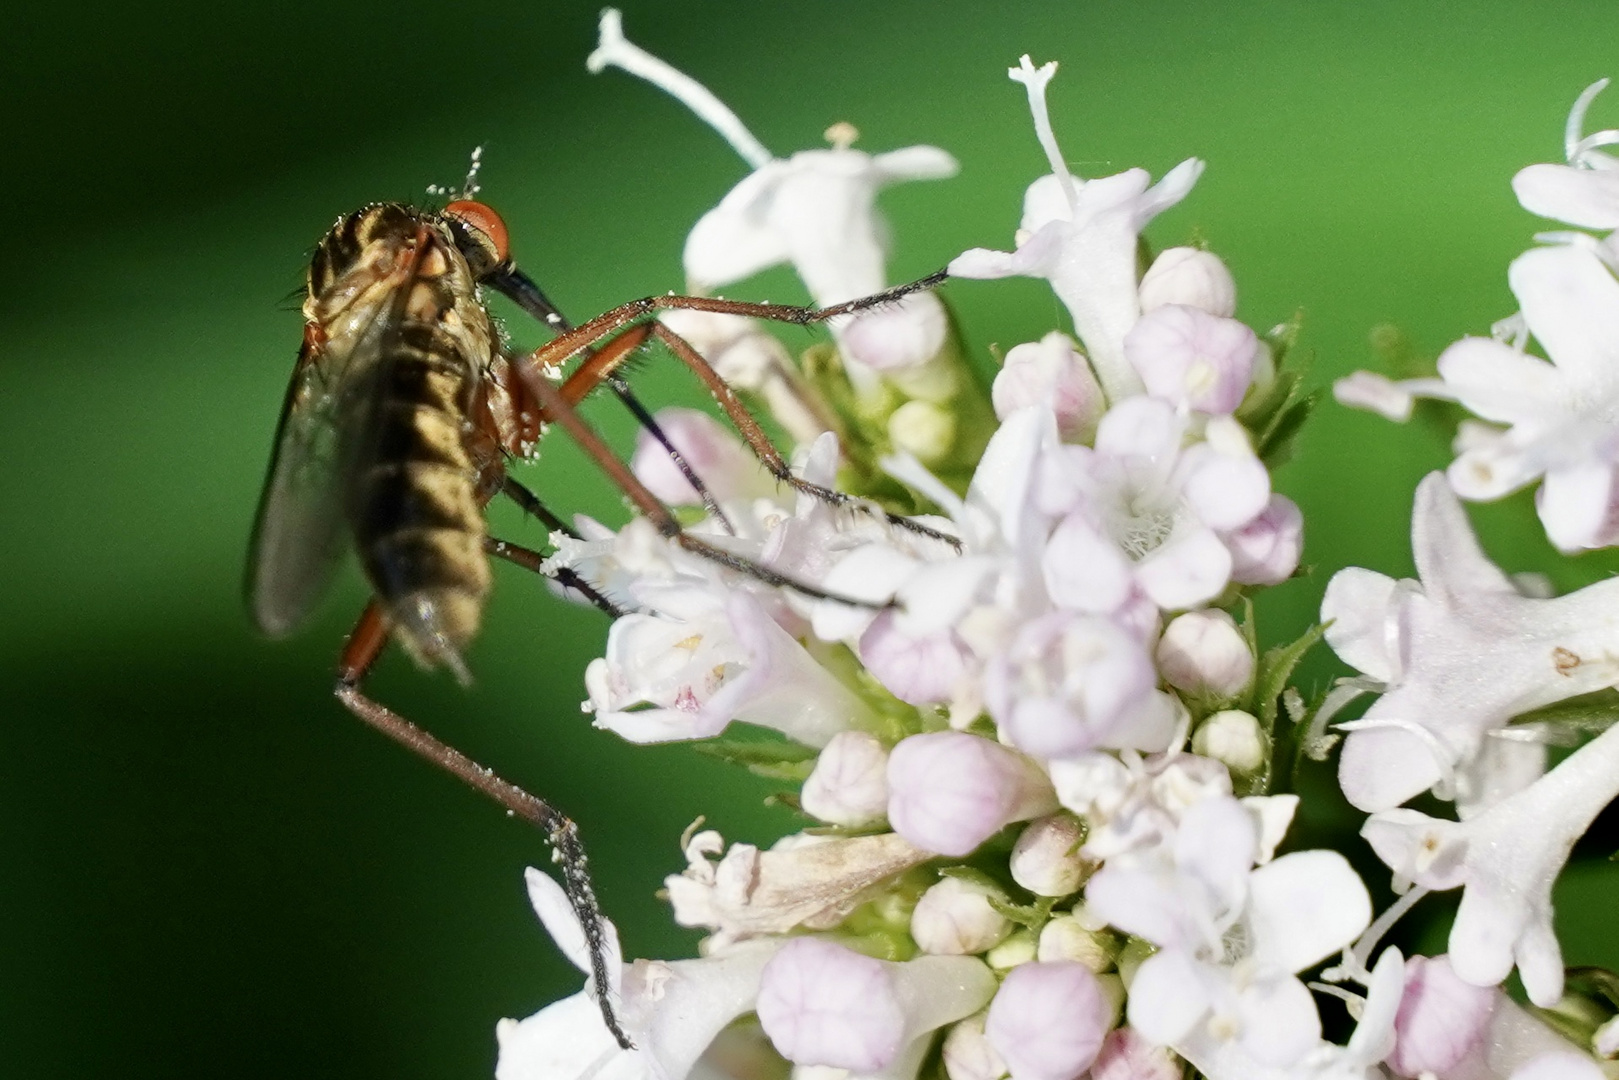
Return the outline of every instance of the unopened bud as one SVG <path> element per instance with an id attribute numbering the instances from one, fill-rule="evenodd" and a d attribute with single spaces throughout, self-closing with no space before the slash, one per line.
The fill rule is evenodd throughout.
<path id="1" fill-rule="evenodd" d="M 942 1048 L 942 1059 L 949 1080 L 999 1080 L 1009 1073 L 1006 1064 L 985 1036 L 984 1030 L 987 1011 L 967 1018 L 954 1025 L 945 1037 Z"/>
<path id="2" fill-rule="evenodd" d="M 1144 313 L 1167 304 L 1187 305 L 1217 316 L 1230 317 L 1236 308 L 1235 280 L 1221 259 L 1209 252 L 1189 247 L 1172 247 L 1161 252 L 1144 276 L 1139 288 L 1140 306 Z"/>
<path id="3" fill-rule="evenodd" d="M 956 425 L 954 417 L 949 411 L 931 403 L 919 400 L 911 400 L 898 407 L 888 420 L 888 433 L 896 449 L 908 451 L 924 463 L 935 462 L 945 457 L 951 449 L 956 436 Z"/>
<path id="4" fill-rule="evenodd" d="M 1192 734 L 1192 749 L 1194 754 L 1214 759 L 1226 765 L 1234 774 L 1247 775 L 1256 773 L 1263 767 L 1268 757 L 1268 740 L 1256 717 L 1242 710 L 1224 710 L 1207 717 Z"/>
<path id="5" fill-rule="evenodd" d="M 911 934 L 917 945 L 924 952 L 937 955 L 971 955 L 985 952 L 1002 942 L 1013 930 L 1012 922 L 992 907 L 990 898 L 1006 899 L 990 886 L 956 877 L 945 877 L 927 890 L 917 902 L 911 917 Z"/>
<path id="6" fill-rule="evenodd" d="M 1053 330 L 1037 342 L 1024 343 L 1010 348 L 992 386 L 992 400 L 997 417 L 1003 420 L 1018 409 L 1035 403 L 1053 408 L 1061 437 L 1067 442 L 1085 442 L 1094 436 L 1097 422 L 1105 409 L 1102 391 L 1088 362 L 1069 336 Z"/>
<path id="7" fill-rule="evenodd" d="M 986 1027 L 987 1036 L 1019 1080 L 1075 1080 L 1091 1066 L 1111 1025 L 1108 996 L 1093 973 L 1082 965 L 1070 962 L 1028 963 L 1008 973 L 990 1006 Z"/>
<path id="8" fill-rule="evenodd" d="M 1156 659 L 1161 676 L 1174 688 L 1194 695 L 1220 699 L 1235 697 L 1246 689 L 1254 674 L 1255 658 L 1246 640 L 1232 617 L 1223 611 L 1211 609 L 1189 612 L 1178 616 L 1167 625 L 1156 649 Z"/>
<path id="9" fill-rule="evenodd" d="M 1010 868 L 1013 879 L 1021 886 L 1040 896 L 1060 897 L 1076 893 L 1089 875 L 1092 866 L 1077 853 L 1086 836 L 1085 827 L 1078 819 L 1068 813 L 1058 813 L 1034 820 L 1019 835 L 1010 857 Z"/>
<path id="10" fill-rule="evenodd" d="M 804 783 L 801 794 L 801 805 L 805 812 L 829 824 L 848 826 L 868 825 L 883 819 L 887 811 L 888 791 L 886 775 L 888 755 L 880 740 L 867 732 L 843 731 L 835 735 L 822 750 L 811 774 Z"/>
<path id="11" fill-rule="evenodd" d="M 1041 961 L 1069 960 L 1081 963 L 1094 972 L 1101 974 L 1113 966 L 1116 945 L 1112 935 L 1098 929 L 1088 929 L 1080 919 L 1071 914 L 1054 916 L 1040 931 L 1036 958 Z"/>
<path id="12" fill-rule="evenodd" d="M 1273 585 L 1289 578 L 1298 566 L 1302 548 L 1303 518 L 1298 506 L 1284 496 L 1273 494 L 1265 510 L 1250 523 L 1223 537 L 1232 555 L 1232 580 L 1240 584 Z"/>
<path id="13" fill-rule="evenodd" d="M 984 959 L 993 969 L 1004 972 L 1033 961 L 1037 958 L 1038 940 L 1034 933 L 1026 929 L 1020 929 L 985 954 Z"/>

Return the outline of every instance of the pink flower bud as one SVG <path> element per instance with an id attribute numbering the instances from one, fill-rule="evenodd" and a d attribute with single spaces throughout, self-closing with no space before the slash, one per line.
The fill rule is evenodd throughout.
<path id="1" fill-rule="evenodd" d="M 1087 442 L 1094 434 L 1096 425 L 1105 407 L 1101 389 L 1085 357 L 1066 334 L 1053 330 L 1037 342 L 1019 344 L 1009 350 L 992 386 L 992 400 L 997 417 L 1003 420 L 1018 409 L 1031 405 L 1046 405 L 1055 411 L 1060 436 L 1067 442 Z"/>
<path id="2" fill-rule="evenodd" d="M 1155 651 L 1159 672 L 1172 687 L 1196 695 L 1217 698 L 1235 697 L 1246 689 L 1254 674 L 1255 658 L 1235 620 L 1226 612 L 1212 609 L 1189 612 L 1176 617 L 1167 625 Z"/>
<path id="3" fill-rule="evenodd" d="M 804 811 L 824 822 L 836 825 L 857 826 L 872 824 L 883 819 L 887 809 L 888 793 L 886 774 L 888 755 L 880 740 L 866 732 L 846 731 L 835 734 L 821 752 L 811 774 L 806 780 L 801 791 L 801 804 Z"/>
<path id="4" fill-rule="evenodd" d="M 889 1066 L 905 1045 L 906 1017 L 888 964 L 821 938 L 807 937 L 790 941 L 763 969 L 756 1011 L 763 1028 L 781 1055 L 796 1064 L 833 1066 L 860 1072 L 875 1072 Z"/>
<path id="5" fill-rule="evenodd" d="M 1068 896 L 1078 891 L 1093 867 L 1077 853 L 1085 838 L 1085 829 L 1075 817 L 1064 812 L 1036 819 L 1026 826 L 1015 843 L 1010 858 L 1010 872 L 1017 883 L 1037 895 L 1055 897 Z"/>
<path id="6" fill-rule="evenodd" d="M 985 1028 L 988 1039 L 1019 1080 L 1075 1080 L 1095 1061 L 1110 1023 L 1111 1007 L 1094 974 L 1081 963 L 1061 962 L 1032 962 L 1010 970 L 991 1004 Z"/>
<path id="7" fill-rule="evenodd" d="M 912 914 L 910 932 L 918 947 L 927 953 L 941 955 L 967 955 L 983 953 L 1001 942 L 1011 933 L 1013 923 L 991 905 L 990 898 L 1005 899 L 999 892 L 985 885 L 955 877 L 945 877 L 927 890 L 918 901 Z"/>
<path id="8" fill-rule="evenodd" d="M 915 1041 L 946 1025 L 981 1010 L 995 990 L 995 978 L 981 960 L 962 956 L 926 956 L 904 963 L 880 961 L 820 937 L 799 937 L 787 943 L 762 969 L 756 1010 L 761 1025 L 780 1054 L 797 1065 L 823 1065 L 867 1074 L 888 1068 Z"/>
<path id="9" fill-rule="evenodd" d="M 868 671 L 899 699 L 913 705 L 939 704 L 949 701 L 972 660 L 972 653 L 950 627 L 918 638 L 899 629 L 896 611 L 878 613 L 859 640 L 859 653 Z"/>
<path id="10" fill-rule="evenodd" d="M 716 499 L 723 500 L 742 494 L 767 491 L 761 468 L 739 439 L 706 413 L 687 408 L 665 408 L 656 413 L 655 420 L 687 463 Z M 634 473 L 660 500 L 671 505 L 695 505 L 701 502 L 697 492 L 675 464 L 665 448 L 643 429 L 639 434 L 631 466 Z"/>
<path id="11" fill-rule="evenodd" d="M 1124 354 L 1141 377 L 1150 395 L 1208 414 L 1230 414 L 1239 406 L 1250 383 L 1260 345 L 1252 330 L 1236 320 L 1211 315 L 1194 307 L 1171 303 L 1143 315 L 1124 339 Z"/>
<path id="12" fill-rule="evenodd" d="M 943 347 L 947 336 L 948 322 L 942 305 L 935 294 L 925 292 L 912 294 L 893 304 L 886 304 L 857 315 L 835 330 L 840 346 L 851 359 L 880 371 L 894 371 L 917 367 L 935 358 Z"/>
<path id="13" fill-rule="evenodd" d="M 1178 1080 L 1183 1074 L 1181 1064 L 1170 1050 L 1152 1044 L 1132 1028 L 1125 1026 L 1109 1032 L 1090 1074 L 1090 1080 Z"/>
<path id="14" fill-rule="evenodd" d="M 1397 1045 L 1387 1061 L 1400 1075 L 1413 1076 L 1426 1072 L 1442 1074 L 1462 1060 L 1483 1039 L 1499 995 L 1498 988 L 1473 986 L 1459 979 L 1445 956 L 1431 958 L 1416 956 L 1407 961 L 1404 993 L 1395 1019 Z"/>
<path id="15" fill-rule="evenodd" d="M 1272 494 L 1266 507 L 1256 519 L 1223 537 L 1232 557 L 1232 580 L 1240 584 L 1273 585 L 1289 578 L 1297 568 L 1302 550 L 1303 518 L 1296 504 L 1284 496 Z"/>
<path id="16" fill-rule="evenodd" d="M 1221 259 L 1209 252 L 1189 247 L 1173 247 L 1160 253 L 1144 276 L 1139 288 L 1140 306 L 1144 313 L 1166 305 L 1186 305 L 1223 318 L 1233 316 L 1236 305 L 1236 289 L 1234 279 Z"/>
<path id="17" fill-rule="evenodd" d="M 974 735 L 953 731 L 915 735 L 901 741 L 891 752 L 888 765 L 889 819 L 896 832 L 919 848 L 945 855 L 964 856 L 1009 823 L 1034 817 L 1057 810 L 1056 798 L 1046 775 L 1031 761 L 1010 748 Z"/>

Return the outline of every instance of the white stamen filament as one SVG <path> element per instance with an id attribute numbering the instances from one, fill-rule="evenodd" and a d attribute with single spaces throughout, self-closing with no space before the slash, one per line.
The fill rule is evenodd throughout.
<path id="1" fill-rule="evenodd" d="M 586 60 L 586 67 L 592 73 L 599 73 L 608 66 L 615 66 L 649 82 L 674 97 L 720 134 L 752 168 L 757 169 L 774 160 L 774 156 L 747 129 L 735 113 L 702 84 L 627 40 L 623 33 L 621 12 L 608 7 L 602 13 L 599 25 L 599 45 Z"/>
<path id="2" fill-rule="evenodd" d="M 1609 85 L 1609 79 L 1603 78 L 1590 85 L 1580 94 L 1570 112 L 1565 129 L 1565 147 L 1566 159 L 1571 166 L 1588 168 L 1600 167 L 1600 162 L 1591 160 L 1587 153 L 1600 146 L 1613 145 L 1619 141 L 1619 132 L 1608 130 L 1597 132 L 1587 137 L 1582 136 L 1586 114 L 1595 97 Z"/>
<path id="3" fill-rule="evenodd" d="M 1056 61 L 1050 61 L 1036 70 L 1029 55 L 1025 54 L 1020 59 L 1020 67 L 1009 69 L 1009 78 L 1026 85 L 1030 110 L 1038 138 L 1054 173 L 1058 178 L 1071 211 L 1077 211 L 1078 197 L 1073 175 L 1069 170 L 1058 146 L 1050 120 L 1046 100 L 1046 87 L 1059 69 Z"/>

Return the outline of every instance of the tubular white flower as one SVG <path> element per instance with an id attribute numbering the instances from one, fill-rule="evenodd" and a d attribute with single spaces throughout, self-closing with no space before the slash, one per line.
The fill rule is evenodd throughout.
<path id="1" fill-rule="evenodd" d="M 990 1006 L 985 1026 L 986 1037 L 1008 1066 L 1014 1080 L 1076 1080 L 1095 1061 L 1111 1022 L 1111 1007 L 1093 972 L 1082 964 L 1070 961 L 1035 962 L 1014 967 L 1006 976 Z"/>
<path id="2" fill-rule="evenodd" d="M 1011 749 L 979 737 L 960 732 L 939 732 L 911 736 L 895 746 L 889 758 L 888 779 L 890 794 L 888 817 L 896 832 L 920 848 L 951 856 L 965 855 L 1009 823 L 1047 814 L 1058 806 L 1046 775 L 1029 759 Z"/>
<path id="3" fill-rule="evenodd" d="M 1231 414 L 1240 405 L 1251 382 L 1261 344 L 1251 329 L 1234 319 L 1215 316 L 1192 306 L 1166 303 L 1141 316 L 1122 342 L 1125 355 L 1142 380 L 1148 393 L 1173 403 L 1176 407 L 1211 414 Z"/>
<path id="4" fill-rule="evenodd" d="M 1124 357 L 1123 340 L 1141 313 L 1135 269 L 1138 234 L 1155 216 L 1184 199 L 1204 168 L 1201 160 L 1187 159 L 1149 189 L 1150 175 L 1142 168 L 1086 182 L 1070 173 L 1057 146 L 1046 112 L 1045 87 L 1058 69 L 1054 61 L 1036 69 L 1027 55 L 1008 74 L 1026 86 L 1037 132 L 1054 172 L 1035 181 L 1027 190 L 1016 252 L 971 249 L 954 259 L 948 268 L 951 276 L 968 278 L 1035 277 L 1047 279 L 1069 311 L 1109 401 L 1142 392 L 1141 381 Z"/>
<path id="5" fill-rule="evenodd" d="M 1177 689 L 1194 694 L 1218 698 L 1234 697 L 1246 689 L 1255 672 L 1255 657 L 1233 618 L 1223 610 L 1211 609 L 1188 612 L 1176 617 L 1167 624 L 1155 650 L 1158 669 L 1164 680 Z"/>
<path id="6" fill-rule="evenodd" d="M 1439 474 L 1431 474 L 1417 488 L 1412 527 L 1413 551 L 1421 582 L 1412 586 L 1357 567 L 1338 572 L 1329 583 L 1321 610 L 1328 643 L 1346 662 L 1388 687 L 1351 730 L 1340 759 L 1339 780 L 1349 801 L 1365 811 L 1384 811 L 1445 780 L 1477 755 L 1484 734 L 1526 711 L 1612 685 L 1618 672 L 1610 658 L 1619 655 L 1619 580 L 1605 581 L 1547 601 L 1523 596 L 1508 577 L 1485 557 L 1454 494 Z"/>
<path id="7" fill-rule="evenodd" d="M 868 1074 L 888 1068 L 913 1044 L 939 1028 L 980 1010 L 995 991 L 995 978 L 981 960 L 963 956 L 926 956 L 904 963 L 879 961 L 822 938 L 808 937 L 791 940 L 764 966 L 757 1007 L 760 1023 L 781 1055 L 797 1064 L 834 1066 Z"/>
<path id="8" fill-rule="evenodd" d="M 822 750 L 801 791 L 801 806 L 806 813 L 831 824 L 847 826 L 868 825 L 882 820 L 887 811 L 888 793 L 886 774 L 888 754 L 879 739 L 867 732 L 847 731 L 836 734 Z"/>
<path id="9" fill-rule="evenodd" d="M 692 290 L 705 293 L 785 262 L 792 265 L 819 306 L 826 306 L 880 291 L 887 284 L 885 272 L 887 227 L 874 206 L 879 189 L 898 182 L 952 177 L 960 167 L 951 155 L 936 147 L 917 145 L 873 156 L 849 147 L 857 134 L 849 124 L 837 125 L 827 133 L 833 149 L 802 151 L 785 160 L 775 158 L 712 93 L 694 80 L 623 39 L 620 13 L 608 8 L 601 19 L 601 43 L 586 64 L 593 73 L 615 65 L 669 92 L 724 136 L 754 170 L 694 225 L 685 246 L 684 263 Z M 936 356 L 943 342 L 944 312 L 936 297 L 920 293 L 884 311 L 862 315 L 835 328 L 845 352 L 859 363 L 880 370 L 919 365 Z"/>
<path id="10" fill-rule="evenodd" d="M 1564 972 L 1561 951 L 1552 927 L 1551 889 L 1573 846 L 1603 808 L 1619 794 L 1619 726 L 1593 739 L 1536 782 L 1464 822 L 1448 822 L 1411 810 L 1389 810 L 1371 816 L 1361 833 L 1399 877 L 1433 889 L 1465 888 L 1451 933 L 1449 955 L 1451 968 L 1463 981 L 1480 986 L 1497 985 L 1516 966 L 1531 1002 L 1549 1008 L 1561 998 Z"/>
<path id="11" fill-rule="evenodd" d="M 1048 406 L 1054 411 L 1060 436 L 1066 442 L 1086 442 L 1093 438 L 1097 424 L 1105 408 L 1101 389 L 1085 358 L 1068 335 L 1052 330 L 1038 341 L 1019 344 L 1009 349 L 992 386 L 992 401 L 997 417 L 1003 420 L 1019 409 L 1034 405 Z"/>
<path id="12" fill-rule="evenodd" d="M 910 932 L 918 947 L 924 952 L 937 955 L 971 955 L 985 952 L 1001 942 L 1012 932 L 1013 923 L 992 906 L 990 897 L 1003 901 L 1007 899 L 1000 891 L 980 883 L 951 876 L 943 878 L 927 890 L 918 900 L 911 916 Z"/>
<path id="13" fill-rule="evenodd" d="M 593 661 L 585 674 L 597 725 L 640 743 L 713 737 L 735 719 L 774 728 L 807 745 L 824 746 L 835 734 L 869 721 L 870 709 L 814 659 L 768 615 L 750 592 L 674 586 L 639 593 L 658 614 L 633 613 L 616 620 L 610 628 L 605 658 Z"/>
<path id="14" fill-rule="evenodd" d="M 1187 305 L 1214 316 L 1228 318 L 1234 315 L 1236 306 L 1236 286 L 1230 271 L 1219 257 L 1210 252 L 1190 247 L 1170 247 L 1159 253 L 1142 278 L 1139 289 L 1141 310 L 1146 313 L 1167 304 Z"/>
<path id="15" fill-rule="evenodd" d="M 616 933 L 608 922 L 616 1010 L 635 1047 L 623 1050 L 605 1027 L 592 993 L 587 990 L 562 1000 L 521 1021 L 502 1019 L 496 1029 L 499 1051 L 496 1080 L 574 1080 L 591 1074 L 623 1080 L 682 1080 L 717 1034 L 735 1019 L 754 1008 L 763 969 L 782 944 L 779 940 L 752 942 L 696 960 L 619 962 Z M 526 872 L 529 894 L 536 911 L 569 960 L 585 972 L 590 967 L 583 932 L 561 888 L 549 876 L 531 868 Z"/>

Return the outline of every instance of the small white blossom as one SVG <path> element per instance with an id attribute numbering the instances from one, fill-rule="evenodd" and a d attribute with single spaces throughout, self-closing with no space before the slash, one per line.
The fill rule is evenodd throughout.
<path id="1" fill-rule="evenodd" d="M 1612 685 L 1619 673 L 1619 580 L 1604 581 L 1550 601 L 1525 597 L 1482 552 L 1462 508 L 1442 476 L 1433 473 L 1418 486 L 1412 520 L 1413 551 L 1420 581 L 1406 584 L 1358 567 L 1340 571 L 1329 583 L 1321 609 L 1327 641 L 1343 660 L 1387 688 L 1345 739 L 1338 775 L 1348 800 L 1365 811 L 1384 811 L 1452 778 L 1457 769 L 1477 756 L 1484 736 L 1520 713 Z"/>
<path id="2" fill-rule="evenodd" d="M 1619 794 L 1619 726 L 1589 742 L 1536 782 L 1465 822 L 1445 822 L 1414 810 L 1396 809 L 1373 814 L 1361 832 L 1398 877 L 1434 889 L 1465 888 L 1450 936 L 1449 964 L 1460 978 L 1479 987 L 1500 983 L 1516 965 L 1530 1001 L 1549 1009 L 1562 995 L 1564 970 L 1561 950 L 1552 927 L 1551 889 L 1573 846 L 1603 808 Z"/>
<path id="3" fill-rule="evenodd" d="M 949 178 L 959 170 L 955 158 L 937 147 L 918 145 L 872 156 L 849 147 L 857 133 L 846 123 L 827 131 L 832 149 L 801 151 L 784 160 L 774 157 L 709 90 L 624 39 L 619 12 L 609 9 L 602 14 L 599 45 L 586 64 L 594 72 L 615 65 L 666 90 L 714 127 L 754 169 L 696 224 L 688 238 L 683 259 L 692 290 L 704 293 L 783 263 L 791 263 L 818 305 L 825 306 L 878 292 L 887 284 L 885 270 L 888 229 L 875 207 L 878 190 L 897 182 Z M 944 341 L 943 307 L 932 294 L 917 294 L 888 309 L 860 316 L 835 328 L 845 352 L 859 363 L 880 370 L 917 366 L 935 357 Z"/>
<path id="4" fill-rule="evenodd" d="M 1058 69 L 1054 61 L 1037 69 L 1026 55 L 1008 74 L 1026 87 L 1037 133 L 1053 171 L 1028 187 L 1015 253 L 976 249 L 960 254 L 948 267 L 952 276 L 965 278 L 1036 277 L 1047 279 L 1070 313 L 1102 387 L 1111 402 L 1142 391 L 1142 383 L 1125 358 L 1123 341 L 1141 313 L 1135 262 L 1139 234 L 1149 221 L 1185 198 L 1201 173 L 1203 162 L 1188 158 L 1150 188 L 1150 176 L 1143 168 L 1087 181 L 1072 175 L 1057 145 L 1046 110 L 1045 88 Z"/>
<path id="5" fill-rule="evenodd" d="M 665 588 L 640 590 L 640 598 L 654 611 L 630 614 L 616 620 L 609 631 L 606 656 L 591 663 L 585 675 L 597 724 L 636 743 L 713 737 L 736 719 L 772 727 L 807 745 L 822 746 L 838 733 L 870 719 L 869 707 L 840 683 L 770 617 L 752 593 L 674 584 Z"/>
<path id="6" fill-rule="evenodd" d="M 594 995 L 589 989 L 555 1003 L 522 1021 L 504 1019 L 496 1027 L 499 1050 L 496 1080 L 574 1080 L 591 1074 L 622 1080 L 683 1080 L 717 1034 L 737 1017 L 753 1010 L 763 969 L 782 944 L 779 940 L 751 942 L 696 960 L 620 962 L 615 930 L 606 922 L 615 1009 L 635 1048 L 621 1048 L 603 1022 Z M 583 932 L 561 887 L 545 874 L 531 868 L 527 872 L 528 892 L 537 914 L 572 964 L 588 972 L 589 960 Z"/>
<path id="7" fill-rule="evenodd" d="M 1251 329 L 1234 319 L 1216 316 L 1191 306 L 1167 303 L 1142 315 L 1124 339 L 1124 354 L 1141 378 L 1148 393 L 1183 409 L 1209 414 L 1231 414 L 1240 405 L 1254 376 L 1257 357 L 1263 347 Z"/>
<path id="8" fill-rule="evenodd" d="M 1204 441 L 1183 446 L 1187 424 L 1166 401 L 1136 396 L 1113 406 L 1100 422 L 1095 447 L 1057 446 L 1043 456 L 1039 505 L 1061 519 L 1043 556 L 1047 586 L 1056 602 L 1091 611 L 1113 611 L 1138 589 L 1164 610 L 1191 608 L 1215 598 L 1231 580 L 1234 561 L 1224 536 L 1252 524 L 1271 503 L 1270 478 L 1234 419 L 1211 418 Z"/>

